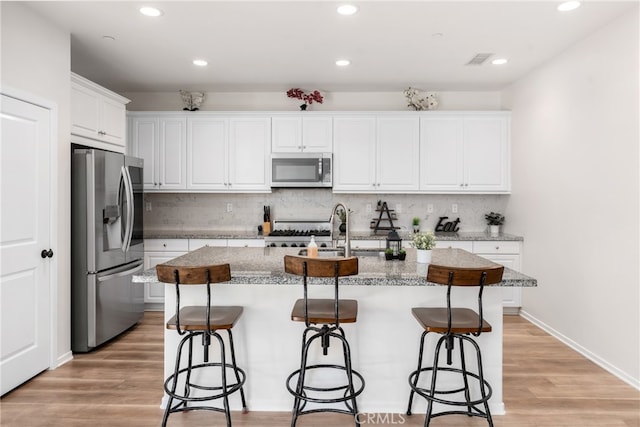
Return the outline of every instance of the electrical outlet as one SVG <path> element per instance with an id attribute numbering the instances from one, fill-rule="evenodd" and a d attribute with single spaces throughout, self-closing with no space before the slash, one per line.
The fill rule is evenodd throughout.
<path id="1" fill-rule="evenodd" d="M 226 208 L 226 210 L 228 213 L 233 211 L 233 207 L 232 203 L 227 203 Z"/>
<path id="2" fill-rule="evenodd" d="M 428 204 L 427 207 L 427 213 L 433 213 L 434 209 L 433 204 Z"/>
<path id="3" fill-rule="evenodd" d="M 152 211 L 152 206 L 151 202 L 146 202 L 145 207 L 146 211 Z"/>
<path id="4" fill-rule="evenodd" d="M 454 204 L 451 205 L 452 214 L 453 213 L 458 213 L 458 205 L 454 203 Z"/>
<path id="5" fill-rule="evenodd" d="M 395 206 L 395 209 L 396 213 L 402 213 L 402 204 L 397 203 Z"/>
<path id="6" fill-rule="evenodd" d="M 366 204 L 366 213 L 371 213 L 372 211 L 372 205 L 370 204 Z"/>

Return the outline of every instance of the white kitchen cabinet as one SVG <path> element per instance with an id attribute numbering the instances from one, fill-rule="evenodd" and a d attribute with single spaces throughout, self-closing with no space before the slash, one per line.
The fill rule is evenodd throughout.
<path id="1" fill-rule="evenodd" d="M 418 190 L 419 162 L 419 122 L 416 116 L 387 115 L 383 116 L 374 116 L 334 117 L 334 179 L 333 190 L 339 192 L 377 192 L 398 193 Z"/>
<path id="2" fill-rule="evenodd" d="M 144 270 L 148 269 L 189 252 L 189 241 L 186 239 L 145 239 L 144 243 L 145 247 L 144 260 Z M 144 296 L 144 301 L 148 309 L 164 310 L 164 285 L 155 283 L 145 283 Z"/>
<path id="3" fill-rule="evenodd" d="M 228 135 L 229 119 L 222 117 L 199 117 L 197 118 L 189 118 L 187 126 L 187 188 L 193 190 L 213 190 L 224 191 L 228 190 Z"/>
<path id="4" fill-rule="evenodd" d="M 265 240 L 262 238 L 257 238 L 255 239 L 227 239 L 227 247 L 265 247 Z"/>
<path id="5" fill-rule="evenodd" d="M 228 168 L 228 190 L 235 192 L 270 192 L 270 151 L 271 121 L 269 117 L 230 117 L 229 123 Z"/>
<path id="6" fill-rule="evenodd" d="M 521 267 L 521 242 L 517 241 L 473 241 L 473 253 L 488 259 L 516 271 L 520 271 Z M 503 306 L 505 314 L 518 314 L 521 305 L 521 288 L 517 287 L 502 287 L 503 302 Z"/>
<path id="7" fill-rule="evenodd" d="M 378 249 L 383 248 L 385 244 L 385 240 L 377 239 L 373 239 L 361 240 L 359 239 L 355 240 L 351 239 L 351 249 Z"/>
<path id="8" fill-rule="evenodd" d="M 447 248 L 462 249 L 467 251 L 473 253 L 473 242 L 469 241 L 459 241 L 444 240 L 440 241 L 436 241 L 435 248 Z"/>
<path id="9" fill-rule="evenodd" d="M 273 116 L 271 120 L 271 132 L 272 152 L 277 153 L 310 152 L 331 153 L 333 146 L 333 120 L 331 116 L 317 115 L 291 115 Z"/>
<path id="10" fill-rule="evenodd" d="M 133 156 L 144 158 L 144 190 L 153 192 L 182 190 L 186 188 L 186 117 L 154 117 L 148 116 L 138 117 L 134 116 L 131 120 L 132 150 Z"/>
<path id="11" fill-rule="evenodd" d="M 221 192 L 269 192 L 270 188 L 268 179 L 270 144 L 270 118 L 261 116 L 253 117 L 210 115 L 202 115 L 198 117 L 189 117 L 187 124 L 187 190 L 194 191 Z"/>
<path id="12" fill-rule="evenodd" d="M 466 114 L 434 114 L 420 118 L 420 190 L 425 192 L 444 193 L 508 193 L 510 189 L 509 134 L 509 113 L 470 113 Z"/>
<path id="13" fill-rule="evenodd" d="M 216 247 L 227 247 L 227 238 L 209 238 L 207 239 L 189 239 L 189 251 L 196 250 L 205 246 Z"/>
<path id="14" fill-rule="evenodd" d="M 127 133 L 126 122 L 126 104 L 131 101 L 74 73 L 71 73 L 71 87 L 70 108 L 72 141 L 85 145 L 124 153 L 126 148 L 126 137 Z"/>

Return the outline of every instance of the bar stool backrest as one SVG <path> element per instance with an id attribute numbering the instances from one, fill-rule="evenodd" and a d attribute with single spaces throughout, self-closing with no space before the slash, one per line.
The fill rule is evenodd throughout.
<path id="1" fill-rule="evenodd" d="M 478 296 L 478 329 L 470 333 L 475 336 L 480 336 L 483 326 L 483 309 L 482 298 L 484 286 L 496 284 L 502 281 L 504 267 L 499 265 L 494 267 L 478 268 L 461 268 L 442 266 L 430 264 L 427 273 L 427 281 L 447 286 L 447 305 L 448 327 L 447 335 L 451 334 L 452 321 L 451 290 L 453 286 L 475 286 L 479 287 Z"/>
<path id="2" fill-rule="evenodd" d="M 176 328 L 179 334 L 182 335 L 187 332 L 180 327 L 180 285 L 206 285 L 207 290 L 206 311 L 206 330 L 210 331 L 211 288 L 211 284 L 226 282 L 231 281 L 230 264 L 224 264 L 193 267 L 179 267 L 160 264 L 156 266 L 157 277 L 159 281 L 165 283 L 174 283 L 176 291 Z"/>
<path id="3" fill-rule="evenodd" d="M 339 302 L 338 277 L 358 275 L 358 258 L 354 256 L 346 258 L 340 257 L 331 257 L 323 258 L 285 255 L 284 262 L 285 272 L 303 277 L 305 312 L 305 324 L 309 327 L 308 304 L 308 294 L 307 277 L 329 278 L 334 277 L 334 313 L 335 325 L 339 327 L 339 317 L 338 312 Z"/>

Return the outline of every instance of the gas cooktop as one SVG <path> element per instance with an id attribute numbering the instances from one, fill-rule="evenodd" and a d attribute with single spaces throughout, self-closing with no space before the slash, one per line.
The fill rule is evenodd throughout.
<path id="1" fill-rule="evenodd" d="M 275 247 L 306 247 L 311 239 L 311 236 L 315 236 L 315 240 L 320 247 L 327 247 L 327 243 L 331 243 L 331 224 L 327 221 L 303 220 L 289 220 L 285 221 L 274 221 L 274 229 L 265 238 L 266 246 Z"/>

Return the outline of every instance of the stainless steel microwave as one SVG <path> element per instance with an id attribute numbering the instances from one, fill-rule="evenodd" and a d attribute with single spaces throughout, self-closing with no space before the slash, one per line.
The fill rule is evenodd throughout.
<path id="1" fill-rule="evenodd" d="M 332 187 L 332 153 L 273 153 L 271 156 L 271 187 L 294 187 L 323 188 Z"/>

